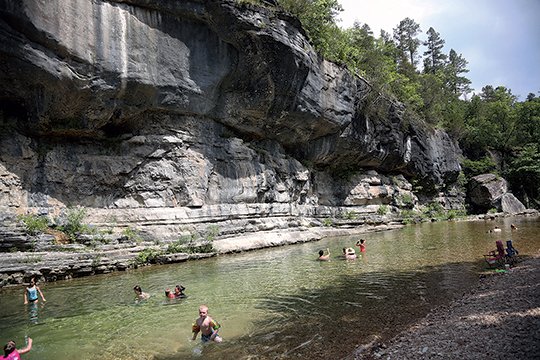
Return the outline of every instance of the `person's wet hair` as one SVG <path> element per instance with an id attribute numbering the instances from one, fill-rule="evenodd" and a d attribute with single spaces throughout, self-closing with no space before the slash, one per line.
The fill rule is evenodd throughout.
<path id="1" fill-rule="evenodd" d="M 142 292 L 142 290 L 140 286 L 139 285 L 135 285 L 133 289 L 138 292 L 140 292 L 138 293 Z"/>
<path id="2" fill-rule="evenodd" d="M 323 256 L 324 252 L 325 251 L 321 250 L 319 252 L 319 256 Z"/>
<path id="3" fill-rule="evenodd" d="M 6 357 L 16 349 L 16 345 L 14 341 L 12 340 L 10 340 L 4 347 L 4 356 Z"/>

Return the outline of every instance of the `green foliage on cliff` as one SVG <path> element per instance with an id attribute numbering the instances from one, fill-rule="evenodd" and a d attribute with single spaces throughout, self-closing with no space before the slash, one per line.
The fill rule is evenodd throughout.
<path id="1" fill-rule="evenodd" d="M 48 227 L 48 219 L 44 216 L 40 216 L 32 214 L 25 215 L 19 215 L 17 219 L 24 224 L 26 233 L 30 235 L 36 235 L 42 233 L 46 231 Z"/>
<path id="2" fill-rule="evenodd" d="M 71 207 L 66 210 L 64 216 L 65 216 L 65 220 L 63 225 L 59 226 L 59 230 L 67 234 L 71 241 L 75 242 L 78 234 L 83 233 L 87 233 L 90 231 L 88 225 L 84 223 L 87 213 L 85 208 L 81 207 Z"/>

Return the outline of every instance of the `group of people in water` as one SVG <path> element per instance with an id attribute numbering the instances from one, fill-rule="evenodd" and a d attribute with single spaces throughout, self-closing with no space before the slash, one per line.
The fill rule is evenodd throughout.
<path id="1" fill-rule="evenodd" d="M 342 254 L 341 258 L 347 260 L 353 260 L 357 258 L 356 252 L 354 248 L 350 247 L 346 247 L 342 249 Z M 330 251 L 328 247 L 325 252 L 324 250 L 320 250 L 318 254 L 319 254 L 318 259 L 320 261 L 330 261 Z M 366 251 L 365 239 L 359 239 L 355 244 L 355 246 L 359 247 L 359 251 L 363 257 L 365 255 Z"/>
<path id="2" fill-rule="evenodd" d="M 222 339 L 218 334 L 221 325 L 208 314 L 208 306 L 202 304 L 199 308 L 199 317 L 192 323 L 192 340 L 195 340 L 198 334 L 201 333 L 201 338 L 202 342 L 207 342 L 212 341 L 221 343 Z M 32 348 L 33 340 L 29 336 L 26 340 L 25 348 L 17 349 L 15 341 L 9 340 L 3 349 L 4 354 L 0 356 L 0 360 L 21 360 L 20 354 L 28 353 Z M 31 278 L 29 284 L 26 288 L 24 294 L 24 304 L 37 304 L 39 301 L 40 296 L 42 301 L 46 302 L 45 296 L 37 284 L 35 278 Z M 169 299 L 181 299 L 187 296 L 184 292 L 186 288 L 178 283 L 172 292 L 170 288 L 165 289 L 165 296 Z M 135 285 L 133 288 L 137 301 L 150 299 L 150 294 L 143 291 L 140 285 Z"/>
<path id="3" fill-rule="evenodd" d="M 208 315 L 208 306 L 202 304 L 199 308 L 199 316 L 192 325 L 192 331 L 193 335 L 192 340 L 195 340 L 199 332 L 201 333 L 201 338 L 202 342 L 207 342 L 212 341 L 217 342 L 221 342 L 222 338 L 217 334 L 221 326 L 218 322 Z M 169 287 L 165 291 L 165 296 L 169 299 L 179 299 L 187 297 L 184 293 L 185 287 L 181 285 L 176 285 L 173 293 Z M 135 285 L 133 289 L 136 295 L 136 300 L 146 300 L 151 296 L 147 293 L 143 292 L 139 285 Z"/>
<path id="4" fill-rule="evenodd" d="M 174 292 L 172 292 L 170 288 L 165 289 L 165 294 L 166 298 L 171 299 L 178 299 L 188 297 L 186 296 L 188 295 L 184 294 L 185 287 L 179 284 L 175 286 Z M 144 292 L 140 286 L 141 285 L 135 285 L 133 289 L 135 293 L 136 299 L 137 300 L 147 300 L 150 296 L 151 295 L 145 292 Z"/>
<path id="5" fill-rule="evenodd" d="M 495 233 L 502 232 L 502 230 L 499 226 L 495 226 L 494 228 L 487 231 L 489 233 Z M 510 226 L 510 227 L 512 231 L 516 231 L 518 229 L 516 225 L 512 223 Z"/>
<path id="6" fill-rule="evenodd" d="M 222 338 L 217 334 L 221 326 L 218 322 L 208 315 L 208 306 L 202 304 L 199 308 L 199 316 L 192 325 L 192 331 L 193 335 L 192 340 L 195 340 L 199 332 L 201 333 L 201 339 L 203 343 L 211 341 L 217 342 L 221 342 Z M 165 296 L 169 299 L 180 299 L 188 296 L 184 293 L 185 287 L 179 284 L 174 287 L 174 291 L 173 293 L 169 287 L 165 291 Z M 143 291 L 139 285 L 135 285 L 133 289 L 136 296 L 136 300 L 147 300 L 150 296 L 149 294 Z"/>
<path id="7" fill-rule="evenodd" d="M 221 325 L 208 314 L 208 306 L 202 304 L 199 308 L 199 316 L 192 325 L 193 340 L 195 340 L 200 332 L 202 342 L 221 342 L 222 338 L 218 334 Z M 26 346 L 21 349 L 17 349 L 14 341 L 10 340 L 4 347 L 4 355 L 0 356 L 0 360 L 20 360 L 20 355 L 29 352 L 32 347 L 32 339 L 28 337 Z M 44 302 L 47 302 L 41 290 L 37 285 L 35 279 L 32 278 L 29 285 L 26 287 L 24 295 L 24 304 L 39 302 L 39 295 Z M 181 299 L 187 296 L 184 292 L 186 288 L 178 283 L 172 292 L 170 288 L 165 289 L 165 295 L 167 299 Z M 150 294 L 143 291 L 140 285 L 135 285 L 133 289 L 137 301 L 146 300 L 150 298 Z M 352 260 L 358 258 L 353 247 L 343 248 L 343 259 Z M 320 249 L 318 260 L 325 261 L 330 260 L 330 251 L 327 247 L 326 252 Z M 365 239 L 361 239 L 354 245 L 358 247 L 362 256 L 366 251 Z"/>

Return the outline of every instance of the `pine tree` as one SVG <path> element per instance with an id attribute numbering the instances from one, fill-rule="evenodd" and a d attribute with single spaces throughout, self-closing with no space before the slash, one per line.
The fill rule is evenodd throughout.
<path id="1" fill-rule="evenodd" d="M 439 33 L 434 30 L 431 26 L 427 32 L 428 38 L 423 44 L 428 48 L 424 53 L 424 73 L 434 74 L 438 71 L 443 69 L 445 64 L 447 57 L 442 51 L 445 41 L 441 38 Z"/>
<path id="2" fill-rule="evenodd" d="M 414 69 L 417 63 L 418 51 L 421 41 L 416 37 L 420 32 L 420 25 L 410 18 L 406 18 L 400 22 L 397 27 L 393 29 L 394 32 L 393 37 L 396 43 L 397 48 L 400 50 L 400 57 L 399 61 L 402 63 L 407 61 Z"/>
<path id="3" fill-rule="evenodd" d="M 469 93 L 471 91 L 470 87 L 471 81 L 467 78 L 460 75 L 469 72 L 467 66 L 468 62 L 463 58 L 461 54 L 459 56 L 454 49 L 451 49 L 448 57 L 448 61 L 446 64 L 445 72 L 446 74 L 446 82 L 448 90 L 454 95 L 458 96 Z"/>

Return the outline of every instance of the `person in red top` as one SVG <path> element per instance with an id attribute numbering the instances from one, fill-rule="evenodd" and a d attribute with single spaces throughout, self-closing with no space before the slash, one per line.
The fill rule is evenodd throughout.
<path id="1" fill-rule="evenodd" d="M 359 239 L 361 240 L 357 241 L 355 245 L 359 247 L 361 253 L 365 253 L 366 252 L 365 239 Z"/>
<path id="2" fill-rule="evenodd" d="M 174 293 L 171 292 L 170 288 L 168 288 L 165 290 L 165 294 L 167 298 L 171 299 L 175 299 L 175 297 Z"/>
<path id="3" fill-rule="evenodd" d="M 31 338 L 28 338 L 27 345 L 23 348 L 19 350 L 16 349 L 16 345 L 14 341 L 12 340 L 8 341 L 8 342 L 4 347 L 4 355 L 0 357 L 0 360 L 19 360 L 21 359 L 20 355 L 23 354 L 27 353 L 31 350 L 32 346 L 32 342 L 33 342 Z"/>

